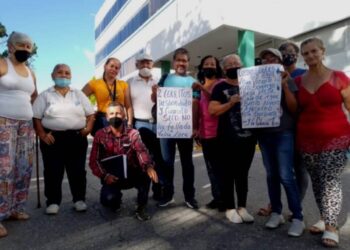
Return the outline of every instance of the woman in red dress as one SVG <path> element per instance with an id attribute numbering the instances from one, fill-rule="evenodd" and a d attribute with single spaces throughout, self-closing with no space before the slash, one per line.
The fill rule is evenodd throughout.
<path id="1" fill-rule="evenodd" d="M 321 220 L 315 224 L 310 229 L 310 233 L 323 233 L 322 240 L 323 245 L 327 247 L 333 247 L 338 245 L 339 239 L 337 228 L 337 219 L 341 209 L 342 198 L 341 179 L 341 174 L 343 171 L 347 160 L 346 153 L 350 143 L 350 125 L 347 118 L 347 113 L 350 109 L 350 79 L 342 72 L 333 70 L 326 67 L 323 63 L 325 48 L 321 39 L 315 38 L 309 38 L 301 43 L 301 53 L 309 69 L 306 73 L 295 79 L 299 89 L 298 96 L 298 100 L 300 111 L 297 129 L 297 146 L 301 153 L 305 165 L 310 174 L 312 182 L 315 199 L 320 212 Z"/>

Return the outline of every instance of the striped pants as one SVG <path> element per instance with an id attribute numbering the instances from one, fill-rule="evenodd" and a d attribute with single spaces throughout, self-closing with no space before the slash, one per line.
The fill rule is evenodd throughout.
<path id="1" fill-rule="evenodd" d="M 24 211 L 25 204 L 27 200 L 30 181 L 33 164 L 34 148 L 34 132 L 31 119 L 30 121 L 22 121 L 0 117 L 0 222 L 9 217 L 12 213 Z"/>

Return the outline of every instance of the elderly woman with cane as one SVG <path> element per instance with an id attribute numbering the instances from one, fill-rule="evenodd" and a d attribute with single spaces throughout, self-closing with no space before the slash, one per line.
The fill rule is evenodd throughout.
<path id="1" fill-rule="evenodd" d="M 25 211 L 25 206 L 27 199 L 32 169 L 34 149 L 33 147 L 34 131 L 32 127 L 32 119 L 33 115 L 31 103 L 35 98 L 37 94 L 34 73 L 28 68 L 26 63 L 32 53 L 33 47 L 33 43 L 31 39 L 28 35 L 14 31 L 9 37 L 7 44 L 9 54 L 8 57 L 0 59 L 0 107 L 7 107 L 0 109 L 0 237 L 6 237 L 7 231 L 1 222 L 8 218 L 19 220 L 25 220 L 29 219 L 29 215 Z"/>

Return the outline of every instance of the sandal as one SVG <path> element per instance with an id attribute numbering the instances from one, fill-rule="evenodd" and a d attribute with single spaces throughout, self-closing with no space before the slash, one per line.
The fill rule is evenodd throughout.
<path id="1" fill-rule="evenodd" d="M 322 242 L 323 246 L 331 248 L 338 247 L 339 240 L 339 236 L 337 231 L 334 232 L 330 231 L 324 231 L 322 238 Z"/>
<path id="2" fill-rule="evenodd" d="M 7 236 L 7 234 L 8 234 L 6 229 L 0 222 L 0 238 L 3 237 Z"/>
<path id="3" fill-rule="evenodd" d="M 269 204 L 267 208 L 260 208 L 257 214 L 260 216 L 266 216 L 264 217 L 270 216 L 272 212 L 271 205 Z"/>
<path id="4" fill-rule="evenodd" d="M 313 225 L 309 228 L 309 232 L 312 234 L 320 234 L 324 232 L 325 230 L 325 222 L 323 220 L 319 220 L 318 222 Z"/>
<path id="5" fill-rule="evenodd" d="M 17 220 L 28 220 L 30 217 L 27 213 L 23 212 L 15 212 L 10 215 L 10 219 Z"/>

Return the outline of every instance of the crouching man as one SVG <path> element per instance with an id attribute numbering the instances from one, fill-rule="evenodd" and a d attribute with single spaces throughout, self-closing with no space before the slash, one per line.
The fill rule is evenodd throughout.
<path id="1" fill-rule="evenodd" d="M 121 190 L 135 187 L 138 191 L 137 202 L 136 217 L 143 221 L 151 218 L 147 213 L 146 208 L 150 185 L 150 181 L 158 182 L 158 177 L 153 167 L 153 163 L 147 149 L 141 140 L 139 133 L 136 129 L 128 128 L 126 123 L 124 107 L 119 104 L 112 104 L 108 107 L 106 115 L 110 125 L 98 131 L 95 135 L 90 156 L 90 160 L 89 165 L 94 175 L 100 178 L 102 186 L 100 196 L 100 201 L 102 205 L 109 207 L 116 212 L 120 209 L 122 195 Z M 126 155 L 127 163 L 127 179 L 119 178 L 111 173 L 112 171 L 106 169 L 101 160 L 114 155 Z"/>

